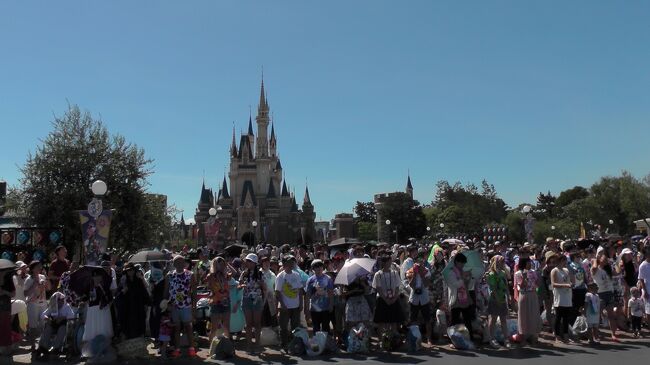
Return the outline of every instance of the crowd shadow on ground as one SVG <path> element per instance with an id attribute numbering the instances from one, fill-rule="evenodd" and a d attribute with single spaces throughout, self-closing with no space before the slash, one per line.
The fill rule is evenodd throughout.
<path id="1" fill-rule="evenodd" d="M 632 342 L 615 343 L 607 342 L 602 342 L 598 345 L 589 345 L 585 342 L 577 344 L 565 345 L 554 345 L 546 342 L 542 342 L 534 346 L 521 346 L 517 345 L 511 349 L 495 349 L 482 347 L 474 350 L 461 350 L 453 349 L 448 346 L 435 346 L 431 348 L 425 348 L 413 353 L 402 351 L 391 352 L 379 351 L 374 351 L 364 354 L 354 354 L 343 352 L 312 357 L 306 356 L 292 356 L 274 349 L 253 355 L 240 351 L 232 358 L 220 360 L 213 360 L 209 358 L 182 358 L 174 359 L 172 363 L 179 364 L 213 363 L 239 365 L 257 365 L 276 364 L 295 365 L 299 363 L 349 363 L 355 361 L 368 361 L 384 363 L 405 364 L 419 364 L 439 358 L 480 358 L 497 358 L 512 360 L 525 360 L 546 357 L 550 360 L 577 355 L 592 355 L 597 356 L 599 352 L 624 352 L 650 348 L 650 342 L 646 340 L 639 340 Z M 86 364 L 83 359 L 76 357 L 71 358 L 58 357 L 43 361 L 34 359 L 28 362 L 35 364 L 66 364 L 77 365 Z M 142 359 L 120 360 L 114 363 L 133 365 L 146 364 L 167 364 L 171 360 L 152 355 L 151 357 Z M 0 359 L 3 364 L 8 363 L 25 364 L 24 359 L 30 359 L 30 350 L 21 347 L 14 354 L 21 357 L 23 361 L 11 361 L 7 359 Z"/>

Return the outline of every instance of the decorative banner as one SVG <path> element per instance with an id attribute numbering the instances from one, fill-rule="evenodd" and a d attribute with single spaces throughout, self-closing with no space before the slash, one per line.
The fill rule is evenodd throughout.
<path id="1" fill-rule="evenodd" d="M 31 237 L 29 232 L 25 230 L 22 230 L 18 233 L 17 238 L 17 243 L 20 245 L 24 245 L 28 243 Z"/>
<path id="2" fill-rule="evenodd" d="M 217 219 L 213 218 L 209 218 L 204 227 L 205 229 L 205 235 L 207 246 L 210 250 L 216 251 L 218 248 L 218 236 L 220 229 L 220 223 Z"/>
<path id="3" fill-rule="evenodd" d="M 14 233 L 12 232 L 10 232 L 6 231 L 8 232 L 3 232 L 1 237 L 2 243 L 3 244 L 9 245 L 14 243 Z"/>
<path id="4" fill-rule="evenodd" d="M 109 236 L 112 214 L 111 210 L 103 210 L 96 219 L 87 211 L 80 211 L 80 220 L 82 231 L 82 236 L 84 255 L 84 264 L 99 266 L 101 255 L 106 252 L 107 244 Z"/>

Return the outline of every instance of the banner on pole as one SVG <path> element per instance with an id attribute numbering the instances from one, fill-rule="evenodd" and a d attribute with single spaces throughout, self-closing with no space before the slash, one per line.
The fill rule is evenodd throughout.
<path id="1" fill-rule="evenodd" d="M 84 265 L 94 265 L 96 266 L 100 264 L 101 255 L 106 252 L 110 229 L 112 214 L 112 210 L 102 210 L 98 216 L 95 212 L 84 211 L 80 211 L 80 220 L 82 232 L 83 252 Z"/>

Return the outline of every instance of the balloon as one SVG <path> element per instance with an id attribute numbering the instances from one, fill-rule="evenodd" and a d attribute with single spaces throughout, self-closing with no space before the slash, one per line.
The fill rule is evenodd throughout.
<path id="1" fill-rule="evenodd" d="M 49 236 L 50 242 L 53 244 L 57 244 L 59 241 L 61 237 L 61 235 L 59 231 L 52 231 Z"/>
<path id="2" fill-rule="evenodd" d="M 14 237 L 13 233 L 9 232 L 4 232 L 2 235 L 2 243 L 5 244 L 12 244 L 14 241 Z"/>
<path id="3" fill-rule="evenodd" d="M 28 231 L 24 230 L 23 230 L 18 233 L 17 240 L 18 244 L 22 245 L 26 244 L 29 240 L 30 239 L 30 235 Z"/>

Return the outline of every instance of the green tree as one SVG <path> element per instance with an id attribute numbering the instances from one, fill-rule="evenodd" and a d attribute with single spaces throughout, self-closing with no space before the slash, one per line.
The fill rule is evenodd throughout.
<path id="1" fill-rule="evenodd" d="M 552 195 L 549 190 L 548 193 L 544 194 L 540 192 L 537 198 L 536 210 L 538 218 L 555 218 L 556 214 L 556 197 Z"/>
<path id="2" fill-rule="evenodd" d="M 144 150 L 129 142 L 119 135 L 111 135 L 101 121 L 93 118 L 89 112 L 81 112 L 78 106 L 72 104 L 62 117 L 55 117 L 52 123 L 53 129 L 37 148 L 34 154 L 30 153 L 22 169 L 21 192 L 29 221 L 37 226 L 64 226 L 66 244 L 72 249 L 80 243 L 81 237 L 78 210 L 84 210 L 92 197 L 89 186 L 92 181 L 99 179 L 105 181 L 109 189 L 108 194 L 103 198 L 105 208 L 114 210 L 109 245 L 125 250 L 156 241 L 157 232 L 153 225 L 155 215 L 146 200 L 147 177 L 152 173 L 151 166 L 152 161 L 145 156 Z"/>
<path id="3" fill-rule="evenodd" d="M 506 217 L 507 207 L 504 201 L 498 197 L 496 190 L 493 185 L 484 180 L 481 185 L 481 192 L 473 183 L 463 186 L 459 181 L 452 185 L 443 180 L 436 184 L 437 191 L 431 208 L 426 211 L 430 216 L 428 221 L 433 229 L 441 223 L 445 223 L 445 231 L 449 233 L 460 233 L 471 234 L 481 232 L 485 225 L 502 221 Z"/>
<path id="4" fill-rule="evenodd" d="M 357 217 L 360 222 L 365 222 L 376 223 L 377 215 L 375 206 L 373 202 L 363 202 L 357 201 L 355 208 L 355 213 Z"/>
<path id="5" fill-rule="evenodd" d="M 382 230 L 380 239 L 389 242 L 395 242 L 395 235 L 392 230 L 397 230 L 397 238 L 400 243 L 407 242 L 408 238 L 421 238 L 426 232 L 426 219 L 424 215 L 423 210 L 418 201 L 414 200 L 407 193 L 399 192 L 387 196 L 381 204 L 376 207 L 383 218 L 391 221 L 390 227 L 381 222 Z"/>
<path id="6" fill-rule="evenodd" d="M 575 201 L 589 197 L 589 191 L 585 188 L 581 186 L 576 186 L 572 188 L 561 192 L 558 196 L 555 202 L 557 208 L 563 208 Z"/>
<path id="7" fill-rule="evenodd" d="M 359 240 L 365 242 L 373 240 L 376 241 L 377 239 L 377 230 L 376 223 L 359 221 L 357 225 L 358 235 Z"/>

